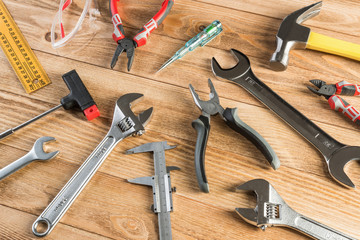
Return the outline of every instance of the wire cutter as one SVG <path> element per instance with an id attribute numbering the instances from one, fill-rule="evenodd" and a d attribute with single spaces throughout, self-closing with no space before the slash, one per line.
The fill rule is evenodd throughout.
<path id="1" fill-rule="evenodd" d="M 129 72 L 130 71 L 134 58 L 135 48 L 145 45 L 150 34 L 153 31 L 160 25 L 169 13 L 174 3 L 174 0 L 166 0 L 162 3 L 162 7 L 158 13 L 146 24 L 145 24 L 132 40 L 126 37 L 125 38 L 125 34 L 120 16 L 117 9 L 117 0 L 110 0 L 110 10 L 114 27 L 114 31 L 112 35 L 113 39 L 118 45 L 111 62 L 111 69 L 115 66 L 119 56 L 125 51 L 127 54 L 128 62 L 127 67 Z"/>
<path id="2" fill-rule="evenodd" d="M 350 104 L 340 97 L 334 94 L 350 96 L 356 96 L 360 95 L 360 86 L 355 84 L 347 83 L 349 82 L 344 81 L 334 84 L 328 84 L 324 81 L 315 79 L 310 81 L 313 85 L 319 88 L 318 90 L 308 86 L 308 89 L 319 96 L 323 96 L 327 99 L 331 109 L 338 111 L 344 114 L 354 122 L 360 125 L 360 115 L 359 111 L 352 106 Z"/>
<path id="3" fill-rule="evenodd" d="M 252 128 L 242 121 L 240 119 L 237 115 L 237 108 L 228 108 L 224 109 L 220 104 L 218 95 L 210 79 L 208 81 L 211 92 L 209 101 L 202 101 L 190 83 L 189 87 L 196 105 L 201 109 L 202 113 L 198 119 L 192 122 L 192 126 L 197 130 L 197 139 L 195 149 L 195 168 L 198 182 L 200 189 L 204 192 L 209 192 L 209 188 L 205 172 L 204 164 L 206 147 L 210 129 L 210 116 L 219 114 L 230 128 L 246 137 L 250 141 L 261 151 L 274 169 L 276 169 L 280 166 L 280 162 L 275 152 L 264 138 Z"/>

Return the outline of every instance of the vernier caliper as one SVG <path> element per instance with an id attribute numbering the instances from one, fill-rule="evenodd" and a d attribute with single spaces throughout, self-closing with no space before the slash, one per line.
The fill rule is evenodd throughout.
<path id="1" fill-rule="evenodd" d="M 139 153 L 148 152 L 153 152 L 155 175 L 148 177 L 143 177 L 127 180 L 132 183 L 143 185 L 151 186 L 153 190 L 153 195 L 154 203 L 152 206 L 153 211 L 158 214 L 159 234 L 159 240 L 172 240 L 170 213 L 173 209 L 172 194 L 175 189 L 171 188 L 170 171 L 173 170 L 180 170 L 180 168 L 172 166 L 167 167 L 165 160 L 165 151 L 177 147 L 168 145 L 166 141 L 160 142 L 148 143 L 129 150 L 128 149 L 127 154 Z"/>

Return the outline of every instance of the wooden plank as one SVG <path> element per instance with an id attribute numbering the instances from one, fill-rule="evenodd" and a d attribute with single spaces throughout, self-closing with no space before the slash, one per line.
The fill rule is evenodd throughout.
<path id="1" fill-rule="evenodd" d="M 75 67 L 98 105 L 103 117 L 88 123 L 82 113 L 59 110 L 2 141 L 3 147 L 0 153 L 0 168 L 26 153 L 38 137 L 48 135 L 56 137 L 57 142 L 48 146 L 50 150 L 60 149 L 61 154 L 49 162 L 33 163 L 0 182 L 0 207 L 11 211 L 4 211 L 4 216 L 13 214 L 18 222 L 6 231 L 6 237 L 19 232 L 19 239 L 33 238 L 30 229 L 32 223 L 65 184 L 107 132 L 111 121 L 115 101 L 121 95 L 130 92 L 141 92 L 146 96 L 142 102 L 134 106 L 135 113 L 154 105 L 155 112 L 144 136 L 125 140 L 119 144 L 49 237 L 56 239 L 65 236 L 80 238 L 101 237 L 115 239 L 157 239 L 157 217 L 149 210 L 152 203 L 151 189 L 126 183 L 126 179 L 154 174 L 151 154 L 124 155 L 125 150 L 147 142 L 168 140 L 170 144 L 177 144 L 179 148 L 166 152 L 168 165 L 180 166 L 182 170 L 172 173 L 172 183 L 178 190 L 174 197 L 175 211 L 171 214 L 174 239 L 309 239 L 294 231 L 282 228 L 268 229 L 265 233 L 241 220 L 233 209 L 237 207 L 255 207 L 254 199 L 243 193 L 234 193 L 235 186 L 254 178 L 264 178 L 270 181 L 289 204 L 296 210 L 325 224 L 359 238 L 359 189 L 349 190 L 337 184 L 329 175 L 325 162 L 315 149 L 255 99 L 243 90 L 225 81 L 213 80 L 223 107 L 239 107 L 239 117 L 266 138 L 279 156 L 283 166 L 277 171 L 273 171 L 259 151 L 243 137 L 232 132 L 218 116 L 211 119 L 212 126 L 206 156 L 206 168 L 211 190 L 210 194 L 200 193 L 197 186 L 193 161 L 196 132 L 189 126 L 200 114 L 193 101 L 187 88 L 191 82 L 205 100 L 208 95 L 207 77 L 212 77 L 209 60 L 214 55 L 226 68 L 236 64 L 227 51 L 231 47 L 239 48 L 250 56 L 254 72 L 278 93 L 336 139 L 347 144 L 359 145 L 358 128 L 352 123 L 329 109 L 325 99 L 310 94 L 305 86 L 311 78 L 320 78 L 332 83 L 346 79 L 356 83 L 360 73 L 357 62 L 333 56 L 307 51 L 292 52 L 292 63 L 287 72 L 275 73 L 268 69 L 267 62 L 274 47 L 273 39 L 282 15 L 306 4 L 300 1 L 275 3 L 283 6 L 279 12 L 273 6 L 274 2 L 226 1 L 222 2 L 177 0 L 173 10 L 162 26 L 153 33 L 147 46 L 137 49 L 135 62 L 131 72 L 127 73 L 123 57 L 115 70 L 109 70 L 109 63 L 116 45 L 111 38 L 112 26 L 107 12 L 108 5 L 106 0 L 99 1 L 102 16 L 98 20 L 99 32 L 90 44 L 76 53 L 58 56 L 46 39 L 58 2 L 28 0 L 24 2 L 8 0 L 5 2 L 54 83 L 31 95 L 24 94 L 4 56 L 0 53 L 0 64 L 3 68 L 0 84 L 1 130 L 14 126 L 56 105 L 68 91 L 60 76 Z M 201 28 L 211 22 L 216 15 L 225 25 L 225 32 L 206 47 L 198 49 L 159 74 L 154 74 L 157 68 Z M 329 22 L 328 15 L 309 21 L 309 25 L 317 28 L 323 33 L 356 42 L 356 25 L 348 22 L 356 22 L 358 4 L 352 1 L 334 2 L 326 1 L 324 5 L 334 13 L 337 8 L 339 19 L 345 16 L 343 10 L 352 7 L 343 29 L 337 24 L 323 24 Z M 157 1 L 125 1 L 120 2 L 126 32 L 133 35 L 158 9 Z M 345 170 L 357 186 L 360 181 L 358 162 L 350 162 Z M 0 234 L 11 222 L 3 216 L 0 220 Z M 355 106 L 360 105 L 360 99 L 355 97 L 345 98 Z"/>

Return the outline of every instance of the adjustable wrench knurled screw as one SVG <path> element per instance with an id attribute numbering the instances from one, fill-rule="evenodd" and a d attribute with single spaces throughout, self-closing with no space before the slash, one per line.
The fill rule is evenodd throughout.
<path id="1" fill-rule="evenodd" d="M 264 230 L 268 227 L 276 226 L 289 227 L 305 234 L 315 239 L 322 240 L 336 239 L 337 240 L 357 240 L 349 236 L 336 230 L 326 226 L 300 214 L 296 212 L 289 206 L 285 202 L 270 183 L 263 179 L 254 179 L 243 184 L 236 189 L 239 190 L 255 191 L 257 198 L 257 205 L 255 209 L 245 208 L 236 208 L 236 212 L 247 222 Z"/>

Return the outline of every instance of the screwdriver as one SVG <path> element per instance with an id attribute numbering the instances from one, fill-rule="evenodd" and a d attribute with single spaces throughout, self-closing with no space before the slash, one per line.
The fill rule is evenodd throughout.
<path id="1" fill-rule="evenodd" d="M 61 99 L 61 104 L 37 116 L 32 119 L 25 122 L 14 128 L 9 129 L 0 134 L 0 140 L 12 134 L 16 131 L 43 117 L 52 112 L 62 107 L 66 110 L 73 109 L 77 109 L 82 111 L 89 121 L 101 115 L 93 99 L 85 86 L 76 71 L 72 70 L 62 76 L 63 79 L 67 86 L 70 91 L 70 94 L 66 96 Z"/>
<path id="2" fill-rule="evenodd" d="M 183 47 L 175 53 L 173 57 L 172 57 L 165 63 L 162 66 L 157 72 L 158 72 L 165 68 L 172 63 L 177 60 L 181 58 L 189 52 L 194 50 L 195 49 L 199 46 L 203 47 L 204 46 L 212 40 L 218 35 L 222 32 L 222 25 L 220 21 L 216 20 L 214 22 L 207 27 L 200 33 L 198 34 L 187 42 L 184 47 Z"/>

